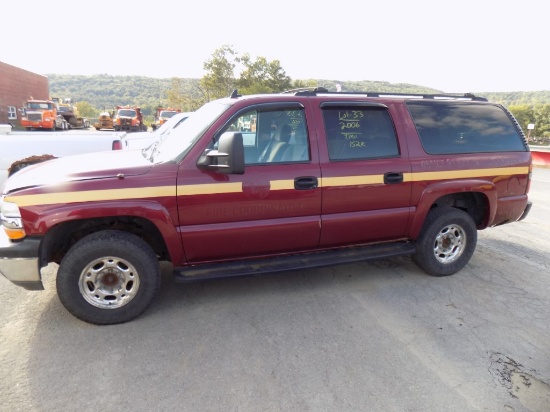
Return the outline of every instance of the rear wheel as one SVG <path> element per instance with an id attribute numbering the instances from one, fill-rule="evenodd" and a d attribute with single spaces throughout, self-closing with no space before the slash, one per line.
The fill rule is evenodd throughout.
<path id="1" fill-rule="evenodd" d="M 468 263 L 474 252 L 477 241 L 477 229 L 475 223 L 470 215 L 462 210 L 450 207 L 436 207 L 429 212 L 419 237 L 416 242 L 416 253 L 412 256 L 415 263 L 430 275 L 437 276 L 445 276 L 453 274 L 459 271 Z"/>
<path id="2" fill-rule="evenodd" d="M 58 295 L 62 303 L 69 312 L 81 320 L 95 324 L 115 324 L 129 321 L 137 317 L 149 307 L 157 293 L 160 286 L 160 267 L 156 256 L 150 246 L 140 238 L 132 234 L 119 231 L 103 231 L 86 236 L 76 243 L 63 258 L 58 271 L 56 283 Z"/>

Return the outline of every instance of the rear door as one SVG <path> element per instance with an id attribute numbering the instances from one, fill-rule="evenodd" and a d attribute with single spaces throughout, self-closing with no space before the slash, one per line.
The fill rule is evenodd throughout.
<path id="1" fill-rule="evenodd" d="M 308 125 L 311 116 L 301 103 L 293 102 L 250 106 L 234 114 L 212 137 L 211 142 L 194 151 L 192 161 L 183 161 L 178 174 L 178 208 L 181 236 L 188 261 L 192 263 L 276 254 L 314 249 L 318 245 L 320 232 L 321 194 L 319 183 L 321 177 L 317 147 L 314 139 L 310 139 Z M 195 162 L 204 151 L 215 149 L 219 136 L 226 131 L 238 131 L 242 133 L 245 147 L 245 172 L 241 175 L 230 175 L 198 169 Z M 291 128 L 290 136 L 283 137 L 279 132 Z"/>
<path id="2" fill-rule="evenodd" d="M 395 108 L 391 105 L 365 102 L 324 102 L 320 107 L 324 130 L 320 130 L 320 155 L 323 178 L 322 183 L 323 190 L 321 247 L 328 247 L 398 239 L 405 236 L 410 213 L 411 183 L 405 181 L 410 172 L 406 142 L 399 139 L 399 123 L 392 120 L 397 117 Z"/>

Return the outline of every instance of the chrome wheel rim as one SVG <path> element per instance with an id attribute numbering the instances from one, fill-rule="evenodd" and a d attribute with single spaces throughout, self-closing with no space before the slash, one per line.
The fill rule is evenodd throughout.
<path id="1" fill-rule="evenodd" d="M 445 227 L 439 232 L 435 239 L 434 246 L 434 253 L 435 257 L 440 263 L 447 264 L 454 262 L 461 256 L 466 246 L 466 234 L 464 230 L 461 226 L 454 224 Z"/>
<path id="2" fill-rule="evenodd" d="M 105 309 L 115 309 L 123 306 L 130 302 L 137 294 L 140 285 L 138 271 L 127 261 L 117 257 L 103 257 L 90 262 L 82 272 L 79 279 L 79 286 L 80 292 L 86 301 L 95 307 Z"/>

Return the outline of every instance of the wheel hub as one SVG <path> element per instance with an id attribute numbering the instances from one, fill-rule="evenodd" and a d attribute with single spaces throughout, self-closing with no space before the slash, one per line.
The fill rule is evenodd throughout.
<path id="1" fill-rule="evenodd" d="M 437 236 L 434 243 L 434 253 L 437 260 L 442 263 L 448 264 L 457 260 L 462 254 L 466 246 L 466 234 L 463 228 L 458 225 L 448 225 L 441 230 Z"/>
<path id="2" fill-rule="evenodd" d="M 113 287 L 117 285 L 121 282 L 121 279 L 110 269 L 108 269 L 108 270 L 101 274 L 100 277 L 99 282 L 108 287 Z"/>
<path id="3" fill-rule="evenodd" d="M 89 263 L 82 272 L 79 279 L 79 289 L 83 298 L 89 303 L 98 308 L 107 309 L 114 309 L 125 305 L 131 301 L 136 295 L 140 284 L 138 271 L 129 262 L 122 258 L 109 256 L 97 259 Z"/>

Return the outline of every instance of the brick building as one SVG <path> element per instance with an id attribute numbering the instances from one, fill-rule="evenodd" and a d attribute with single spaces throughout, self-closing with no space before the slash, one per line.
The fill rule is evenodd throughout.
<path id="1" fill-rule="evenodd" d="M 5 124 L 9 123 L 15 126 L 20 126 L 21 110 L 25 103 L 31 96 L 35 99 L 45 100 L 49 99 L 49 82 L 46 76 L 38 74 L 7 64 L 0 61 L 0 124 Z"/>

